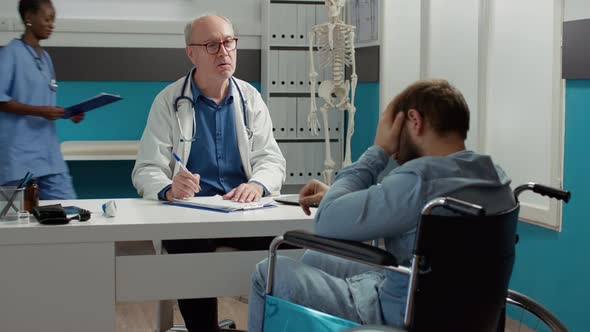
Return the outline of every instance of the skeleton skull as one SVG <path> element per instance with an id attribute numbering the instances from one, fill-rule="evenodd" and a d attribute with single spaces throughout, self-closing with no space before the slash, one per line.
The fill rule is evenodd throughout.
<path id="1" fill-rule="evenodd" d="M 345 0 L 325 0 L 325 5 L 327 9 L 329 18 L 336 18 L 340 16 L 341 11 L 345 4 Z"/>

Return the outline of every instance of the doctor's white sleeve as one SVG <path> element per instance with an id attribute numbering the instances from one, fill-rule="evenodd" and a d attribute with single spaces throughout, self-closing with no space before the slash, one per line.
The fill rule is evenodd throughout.
<path id="1" fill-rule="evenodd" d="M 158 95 L 152 105 L 144 132 L 140 141 L 139 149 L 135 165 L 132 174 L 132 181 L 139 194 L 145 198 L 157 200 L 158 194 L 163 188 L 172 183 L 173 169 L 172 157 L 173 141 L 174 115 L 172 110 L 166 104 L 162 97 Z"/>
<path id="2" fill-rule="evenodd" d="M 257 92 L 253 105 L 256 109 L 254 113 L 254 120 L 252 124 L 253 137 L 253 141 L 250 153 L 250 160 L 252 168 L 252 175 L 249 181 L 256 181 L 262 183 L 271 194 L 278 194 L 286 176 L 286 162 L 272 132 L 272 122 L 269 111 L 261 96 Z"/>

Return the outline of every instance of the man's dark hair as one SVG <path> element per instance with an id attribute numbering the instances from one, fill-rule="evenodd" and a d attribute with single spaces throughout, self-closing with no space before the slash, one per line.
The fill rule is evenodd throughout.
<path id="1" fill-rule="evenodd" d="M 436 133 L 440 135 L 445 135 L 449 133 L 457 133 L 465 140 L 469 129 L 469 108 L 461 92 L 445 80 L 437 79 L 435 80 L 421 80 L 409 86 L 394 99 L 393 109 L 395 114 L 400 111 L 406 112 L 411 109 L 415 109 L 423 116 L 425 120 Z"/>
<path id="2" fill-rule="evenodd" d="M 24 23 L 25 19 L 25 15 L 30 12 L 32 13 L 36 13 L 40 8 L 42 4 L 46 4 L 53 5 L 51 1 L 52 0 L 21 0 L 19 1 L 18 10 L 21 18 Z"/>

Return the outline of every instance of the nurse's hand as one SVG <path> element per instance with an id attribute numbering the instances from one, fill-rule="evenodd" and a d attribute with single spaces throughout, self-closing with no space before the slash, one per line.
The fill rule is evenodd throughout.
<path id="1" fill-rule="evenodd" d="M 318 207 L 325 194 L 329 190 L 329 186 L 317 180 L 311 180 L 302 188 L 299 194 L 299 203 L 303 210 L 306 215 L 311 215 L 310 207 Z"/>
<path id="2" fill-rule="evenodd" d="M 37 115 L 41 117 L 45 118 L 49 120 L 54 120 L 59 119 L 63 117 L 65 113 L 65 109 L 63 107 L 43 106 L 39 106 L 39 111 Z"/>
<path id="3" fill-rule="evenodd" d="M 230 199 L 237 202 L 244 203 L 248 203 L 257 201 L 263 196 L 264 192 L 262 186 L 254 182 L 249 182 L 247 183 L 243 183 L 229 192 L 222 197 L 225 199 Z"/>
<path id="4" fill-rule="evenodd" d="M 172 185 L 170 189 L 166 192 L 166 198 L 169 202 L 174 199 L 185 199 L 193 197 L 196 192 L 197 194 L 200 190 L 200 174 L 193 174 L 185 170 L 181 170 L 174 176 Z"/>
<path id="5" fill-rule="evenodd" d="M 72 122 L 77 124 L 77 123 L 81 122 L 84 118 L 85 113 L 81 113 L 74 115 L 70 117 L 70 119 Z"/>

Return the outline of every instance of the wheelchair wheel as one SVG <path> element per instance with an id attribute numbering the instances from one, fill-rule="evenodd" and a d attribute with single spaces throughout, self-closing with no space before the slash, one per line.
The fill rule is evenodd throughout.
<path id="1" fill-rule="evenodd" d="M 568 330 L 562 322 L 544 306 L 527 296 L 512 290 L 508 291 L 506 311 L 507 309 L 506 332 L 529 331 L 542 331 L 567 332 Z"/>

